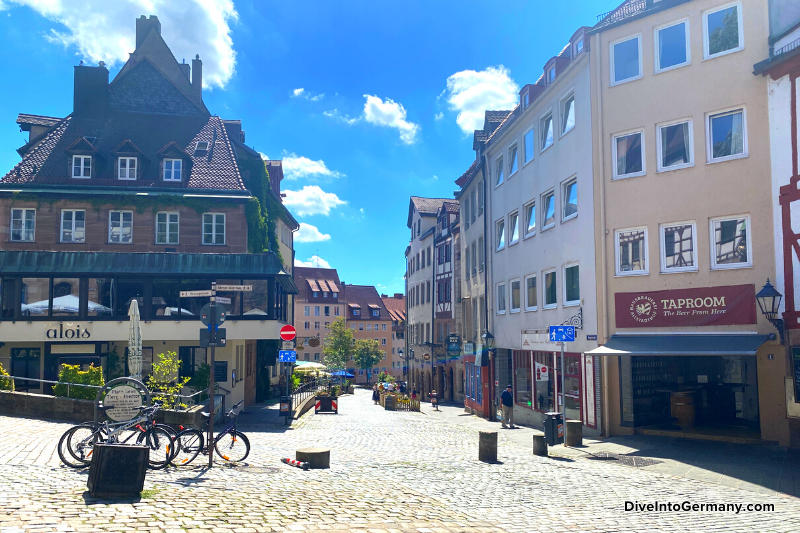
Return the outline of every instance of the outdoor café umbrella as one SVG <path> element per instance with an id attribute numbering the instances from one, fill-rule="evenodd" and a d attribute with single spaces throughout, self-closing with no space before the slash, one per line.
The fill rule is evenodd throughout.
<path id="1" fill-rule="evenodd" d="M 322 370 L 326 368 L 326 365 L 320 363 L 309 361 L 303 361 L 298 363 L 297 361 L 295 371 L 300 369 L 313 370 Z"/>
<path id="2" fill-rule="evenodd" d="M 129 311 L 130 323 L 128 345 L 128 360 L 129 372 L 131 376 L 137 379 L 141 379 L 142 363 L 142 344 L 140 320 L 140 314 L 137 299 L 132 299 Z"/>
<path id="3" fill-rule="evenodd" d="M 331 374 L 332 376 L 341 377 L 352 378 L 355 376 L 354 375 L 342 370 L 338 370 L 340 371 L 336 371 Z"/>

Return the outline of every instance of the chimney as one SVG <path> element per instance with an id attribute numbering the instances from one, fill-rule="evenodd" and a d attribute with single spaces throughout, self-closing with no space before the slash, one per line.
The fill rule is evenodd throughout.
<path id="1" fill-rule="evenodd" d="M 403 298 L 403 294 L 399 293 L 395 293 L 394 296 L 394 298 L 398 299 L 402 299 Z"/>
<path id="2" fill-rule="evenodd" d="M 198 54 L 195 59 L 192 60 L 192 65 L 191 69 L 192 75 L 192 79 L 191 81 L 195 96 L 202 100 L 202 62 L 200 59 Z"/>
<path id="3" fill-rule="evenodd" d="M 157 16 L 151 15 L 149 19 L 143 14 L 139 19 L 136 19 L 136 49 L 139 48 L 151 30 L 155 30 L 160 36 L 161 32 L 161 25 Z"/>
<path id="4" fill-rule="evenodd" d="M 92 116 L 101 115 L 107 110 L 109 97 L 109 72 L 102 61 L 99 66 L 95 67 L 80 65 L 75 67 L 74 82 L 73 111 L 76 116 Z"/>
<path id="5" fill-rule="evenodd" d="M 178 65 L 181 69 L 181 70 L 185 77 L 186 77 L 187 81 L 190 80 L 190 65 L 186 63 L 185 62 L 185 58 L 182 63 Z"/>

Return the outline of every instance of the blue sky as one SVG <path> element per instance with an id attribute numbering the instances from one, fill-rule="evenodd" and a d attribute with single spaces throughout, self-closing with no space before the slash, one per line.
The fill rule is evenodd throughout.
<path id="1" fill-rule="evenodd" d="M 162 21 L 162 35 L 179 61 L 199 53 L 204 62 L 204 99 L 211 112 L 230 119 L 242 119 L 248 144 L 272 159 L 283 158 L 287 177 L 282 184 L 289 206 L 303 226 L 295 244 L 297 260 L 308 263 L 316 255 L 321 266 L 337 267 L 341 279 L 349 283 L 376 285 L 381 292 L 403 292 L 404 253 L 409 234 L 406 224 L 409 196 L 453 197 L 454 182 L 474 161 L 471 130 L 481 125 L 483 109 L 510 109 L 521 85 L 536 82 L 546 61 L 558 53 L 578 26 L 595 24 L 595 15 L 614 8 L 620 0 L 578 0 L 559 2 L 505 0 L 501 2 L 455 1 L 253 1 L 81 0 L 0 0 L 0 67 L 7 81 L 0 86 L 0 168 L 4 173 L 20 160 L 15 150 L 26 140 L 14 122 L 19 112 L 63 116 L 71 112 L 73 66 L 83 59 L 92 64 L 104 59 L 114 75 L 133 47 L 135 17 L 154 14 Z"/>

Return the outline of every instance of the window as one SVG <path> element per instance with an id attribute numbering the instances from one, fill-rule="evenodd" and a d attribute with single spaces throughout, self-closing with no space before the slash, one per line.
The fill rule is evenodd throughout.
<path id="1" fill-rule="evenodd" d="M 203 213 L 203 245 L 225 245 L 225 219 L 226 215 L 221 213 Z"/>
<path id="2" fill-rule="evenodd" d="M 562 101 L 561 110 L 561 136 L 574 129 L 575 124 L 574 95 L 575 94 L 571 94 Z"/>
<path id="3" fill-rule="evenodd" d="M 501 283 L 496 286 L 497 315 L 506 313 L 506 304 L 505 283 Z"/>
<path id="4" fill-rule="evenodd" d="M 532 128 L 524 133 L 524 152 L 525 164 L 533 160 L 534 156 L 534 129 Z"/>
<path id="5" fill-rule="evenodd" d="M 110 211 L 109 236 L 109 243 L 121 243 L 128 244 L 132 243 L 132 221 L 133 211 Z"/>
<path id="6" fill-rule="evenodd" d="M 548 83 L 550 83 L 554 81 L 556 76 L 556 71 L 555 67 L 551 67 L 548 71 Z"/>
<path id="7" fill-rule="evenodd" d="M 179 212 L 158 212 L 156 218 L 156 244 L 178 244 L 179 240 Z"/>
<path id="8" fill-rule="evenodd" d="M 320 323 L 319 321 L 315 321 L 314 324 L 314 328 L 315 330 L 319 330 L 320 328 Z"/>
<path id="9" fill-rule="evenodd" d="M 372 323 L 367 323 L 366 326 L 366 331 L 372 331 Z"/>
<path id="10" fill-rule="evenodd" d="M 577 53 L 579 53 L 583 51 L 584 47 L 584 43 L 583 39 L 582 39 L 578 41 L 576 45 L 576 49 Z"/>
<path id="11" fill-rule="evenodd" d="M 532 398 L 531 361 L 530 352 L 524 351 L 513 351 L 514 384 L 514 403 L 521 405 L 530 409 L 533 409 Z"/>
<path id="12" fill-rule="evenodd" d="M 536 224 L 536 210 L 535 202 L 528 203 L 524 207 L 525 219 L 525 237 L 531 236 L 535 234 Z"/>
<path id="13" fill-rule="evenodd" d="M 516 144 L 514 144 L 508 149 L 509 165 L 510 165 L 509 172 L 510 176 L 516 173 L 518 169 L 518 148 Z"/>
<path id="14" fill-rule="evenodd" d="M 484 188 L 482 180 L 478 185 L 478 215 L 482 215 L 484 210 Z"/>
<path id="15" fill-rule="evenodd" d="M 137 159 L 128 157 L 120 157 L 118 160 L 118 179 L 123 180 L 136 180 Z"/>
<path id="16" fill-rule="evenodd" d="M 381 345 L 384 346 L 387 344 L 387 339 L 385 338 L 381 338 Z"/>
<path id="17" fill-rule="evenodd" d="M 705 58 L 709 59 L 741 50 L 744 46 L 742 24 L 741 2 L 737 2 L 715 10 L 704 13 L 703 21 L 704 49 Z"/>
<path id="18" fill-rule="evenodd" d="M 545 150 L 553 144 L 553 134 L 552 113 L 547 113 L 540 121 L 541 141 L 540 139 L 541 145 L 540 152 Z"/>
<path id="19" fill-rule="evenodd" d="M 697 262 L 695 240 L 695 226 L 694 222 L 667 224 L 661 226 L 661 258 L 662 272 L 680 272 L 697 270 Z"/>
<path id="20" fill-rule="evenodd" d="M 505 221 L 506 220 L 502 219 L 496 222 L 496 251 L 502 250 L 505 246 Z"/>
<path id="21" fill-rule="evenodd" d="M 644 143 L 644 131 L 638 131 L 615 136 L 612 144 L 614 167 L 614 178 L 625 178 L 646 175 L 645 168 L 644 156 L 642 147 Z"/>
<path id="22" fill-rule="evenodd" d="M 544 309 L 552 309 L 557 307 L 556 271 L 544 272 L 544 279 L 545 283 L 544 292 Z"/>
<path id="23" fill-rule="evenodd" d="M 356 308 L 352 309 L 353 316 L 360 316 L 360 310 L 361 309 Z"/>
<path id="24" fill-rule="evenodd" d="M 642 72 L 641 36 L 637 36 L 616 42 L 611 44 L 611 86 L 641 78 Z"/>
<path id="25" fill-rule="evenodd" d="M 659 28 L 655 29 L 655 69 L 656 73 L 665 71 L 684 66 L 690 64 L 690 46 L 688 26 L 688 20 L 683 21 Z"/>
<path id="26" fill-rule="evenodd" d="M 91 177 L 91 163 L 92 159 L 91 156 L 73 156 L 72 161 L 72 178 L 78 178 L 87 179 Z"/>
<path id="27" fill-rule="evenodd" d="M 470 202 L 468 197 L 466 197 L 464 203 L 463 207 L 464 215 L 464 219 L 466 228 L 468 228 L 470 223 Z"/>
<path id="28" fill-rule="evenodd" d="M 579 270 L 579 265 L 566 266 L 564 270 L 564 307 L 569 306 L 580 305 Z"/>
<path id="29" fill-rule="evenodd" d="M 537 302 L 537 289 L 536 276 L 532 275 L 525 278 L 526 288 L 526 298 L 525 307 L 526 311 L 536 311 L 538 303 Z"/>
<path id="30" fill-rule="evenodd" d="M 304 316 L 310 316 L 310 306 L 306 305 L 305 307 L 304 305 Z"/>
<path id="31" fill-rule="evenodd" d="M 647 259 L 647 228 L 634 228 L 631 229 L 615 231 L 616 263 L 616 275 L 639 275 L 649 273 Z"/>
<path id="32" fill-rule="evenodd" d="M 707 120 L 708 142 L 707 140 L 709 162 L 723 161 L 747 156 L 746 118 L 744 109 L 734 110 L 708 116 Z"/>
<path id="33" fill-rule="evenodd" d="M 529 105 L 529 93 L 526 92 L 523 97 L 523 109 L 526 109 Z"/>
<path id="34" fill-rule="evenodd" d="M 11 209 L 11 235 L 10 240 L 14 242 L 33 242 L 35 239 L 35 209 Z"/>
<path id="35" fill-rule="evenodd" d="M 320 306 L 316 305 L 318 306 L 314 306 L 314 316 L 320 316 Z"/>
<path id="36" fill-rule="evenodd" d="M 750 222 L 749 216 L 744 215 L 739 217 L 712 219 L 711 224 L 711 240 L 712 244 L 711 259 L 711 265 L 713 269 L 743 268 L 752 266 L 752 249 L 748 241 L 748 229 Z"/>
<path id="37" fill-rule="evenodd" d="M 80 243 L 85 242 L 85 210 L 62 210 L 61 215 L 61 242 L 69 242 Z"/>
<path id="38" fill-rule="evenodd" d="M 521 283 L 519 279 L 511 281 L 510 301 L 511 307 L 510 309 L 511 313 L 516 313 L 520 312 L 521 306 Z"/>
<path id="39" fill-rule="evenodd" d="M 385 331 L 387 330 L 387 326 L 384 322 L 382 325 L 381 323 L 381 331 Z"/>
<path id="40" fill-rule="evenodd" d="M 471 221 L 474 223 L 476 221 L 477 213 L 477 191 L 473 189 L 473 190 L 470 196 L 471 200 L 471 207 L 472 217 Z"/>
<path id="41" fill-rule="evenodd" d="M 562 196 L 563 200 L 562 213 L 562 222 L 576 217 L 578 213 L 578 203 L 577 196 L 578 192 L 577 187 L 577 181 L 575 177 L 574 179 L 569 180 L 562 185 Z"/>
<path id="42" fill-rule="evenodd" d="M 675 123 L 662 125 L 658 126 L 658 142 L 657 147 L 658 155 L 658 171 L 674 170 L 693 166 L 693 144 L 692 121 L 683 121 Z"/>
<path id="43" fill-rule="evenodd" d="M 504 179 L 504 162 L 502 156 L 496 160 L 496 187 L 503 183 Z"/>
<path id="44" fill-rule="evenodd" d="M 473 242 L 471 247 L 472 263 L 472 274 L 473 276 L 477 275 L 478 262 L 477 253 L 477 249 L 476 244 L 477 243 Z"/>
<path id="45" fill-rule="evenodd" d="M 329 292 L 327 291 L 323 291 L 323 298 L 328 298 L 329 296 Z"/>
<path id="46" fill-rule="evenodd" d="M 324 310 L 324 316 L 330 316 L 330 306 L 324 306 L 323 312 Z"/>
<path id="47" fill-rule="evenodd" d="M 312 295 L 314 299 L 319 297 L 319 291 L 313 291 Z"/>
<path id="48" fill-rule="evenodd" d="M 373 309 L 372 311 L 372 315 L 373 317 L 377 317 L 380 316 L 380 311 L 377 309 Z"/>
<path id="49" fill-rule="evenodd" d="M 549 192 L 544 194 L 542 200 L 544 208 L 543 217 L 543 229 L 545 230 L 555 225 L 555 202 L 554 191 Z"/>
<path id="50" fill-rule="evenodd" d="M 335 306 L 334 309 L 334 316 L 340 316 L 340 310 L 339 306 Z M 335 292 L 334 294 L 336 294 Z"/>
<path id="51" fill-rule="evenodd" d="M 310 330 L 310 322 L 306 321 L 304 323 L 304 329 L 308 330 L 309 328 Z"/>
<path id="52" fill-rule="evenodd" d="M 466 269 L 465 271 L 467 279 L 471 274 L 471 257 L 469 245 L 467 245 L 465 254 L 466 258 Z"/>
<path id="53" fill-rule="evenodd" d="M 518 219 L 519 217 L 518 212 L 514 212 L 509 215 L 509 245 L 513 245 L 519 241 L 519 223 Z"/>
<path id="54" fill-rule="evenodd" d="M 163 177 L 164 181 L 181 181 L 182 163 L 182 159 L 164 159 L 164 173 Z"/>

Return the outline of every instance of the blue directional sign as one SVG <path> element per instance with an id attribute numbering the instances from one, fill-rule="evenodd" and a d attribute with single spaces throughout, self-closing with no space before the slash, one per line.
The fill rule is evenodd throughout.
<path id="1" fill-rule="evenodd" d="M 279 353 L 279 362 L 296 362 L 296 351 L 288 351 L 280 350 Z"/>
<path id="2" fill-rule="evenodd" d="M 573 326 L 557 325 L 559 326 L 549 326 L 549 338 L 550 342 L 575 342 L 575 327 Z"/>

